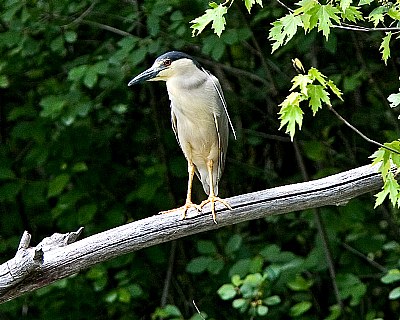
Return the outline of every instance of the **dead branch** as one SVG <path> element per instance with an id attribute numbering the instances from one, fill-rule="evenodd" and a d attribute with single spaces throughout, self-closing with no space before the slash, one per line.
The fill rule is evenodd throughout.
<path id="1" fill-rule="evenodd" d="M 231 211 L 222 206 L 216 205 L 218 225 L 213 222 L 209 209 L 206 205 L 203 215 L 194 210 L 189 212 L 185 220 L 181 220 L 182 212 L 178 212 L 164 215 L 156 215 L 90 236 L 82 240 L 75 242 L 82 230 L 64 235 L 56 234 L 43 240 L 38 246 L 29 248 L 30 236 L 26 231 L 23 235 L 16 256 L 0 266 L 0 303 L 10 300 L 23 294 L 45 286 L 57 280 L 67 277 L 96 264 L 127 253 L 147 247 L 205 231 L 216 229 L 246 221 L 301 210 L 329 205 L 344 205 L 351 199 L 363 194 L 379 189 L 382 185 L 381 175 L 377 173 L 377 167 L 367 165 L 321 179 L 279 187 L 237 196 L 226 199 L 234 209 Z"/>

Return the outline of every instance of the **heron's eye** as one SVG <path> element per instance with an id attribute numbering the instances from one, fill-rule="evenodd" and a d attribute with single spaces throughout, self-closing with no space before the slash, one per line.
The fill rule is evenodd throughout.
<path id="1" fill-rule="evenodd" d="M 171 60 L 170 59 L 166 59 L 163 61 L 163 65 L 166 66 L 170 66 L 171 64 Z"/>

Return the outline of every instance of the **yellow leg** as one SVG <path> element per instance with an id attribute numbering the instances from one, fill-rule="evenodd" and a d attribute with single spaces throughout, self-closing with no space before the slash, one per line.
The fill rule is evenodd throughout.
<path id="1" fill-rule="evenodd" d="M 217 224 L 216 219 L 215 206 L 215 202 L 219 202 L 232 211 L 232 207 L 224 200 L 216 196 L 215 195 L 214 191 L 213 170 L 213 161 L 209 160 L 207 163 L 210 185 L 210 190 L 208 199 L 204 200 L 199 206 L 201 208 L 208 203 L 211 203 L 211 208 L 213 220 L 215 224 Z"/>
<path id="2" fill-rule="evenodd" d="M 199 212 L 201 209 L 201 207 L 191 202 L 191 196 L 193 179 L 195 171 L 195 168 L 193 164 L 194 163 L 188 162 L 188 171 L 189 175 L 187 191 L 187 195 L 185 204 L 181 207 L 169 210 L 160 212 L 162 214 L 170 213 L 173 212 L 183 210 L 183 214 L 182 219 L 186 219 L 186 212 L 192 207 L 196 208 Z"/>

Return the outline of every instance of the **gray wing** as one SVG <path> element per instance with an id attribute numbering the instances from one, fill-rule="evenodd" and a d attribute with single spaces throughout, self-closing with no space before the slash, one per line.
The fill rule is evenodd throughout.
<path id="1" fill-rule="evenodd" d="M 182 147 L 179 141 L 177 127 L 177 120 L 175 115 L 173 111 L 172 105 L 172 101 L 171 104 L 171 122 L 173 131 L 175 135 L 177 141 L 181 149 L 182 149 Z"/>
<path id="2" fill-rule="evenodd" d="M 218 97 L 218 103 L 220 108 L 219 112 L 214 112 L 213 116 L 218 137 L 219 156 L 217 177 L 220 178 L 224 169 L 227 150 L 228 146 L 229 130 L 229 124 L 236 140 L 236 134 L 230 119 L 227 109 L 226 103 L 222 89 L 218 79 L 209 72 L 203 68 L 203 70 L 209 77 L 217 93 Z"/>

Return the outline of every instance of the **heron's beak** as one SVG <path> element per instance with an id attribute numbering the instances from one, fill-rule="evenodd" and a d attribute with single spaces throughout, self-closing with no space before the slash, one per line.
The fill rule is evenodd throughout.
<path id="1" fill-rule="evenodd" d="M 159 66 L 153 66 L 148 69 L 144 71 L 132 79 L 128 84 L 128 86 L 132 86 L 132 85 L 140 83 L 144 81 L 151 81 L 152 79 L 156 80 L 155 79 L 159 73 L 159 72 L 163 70 L 163 68 Z"/>

